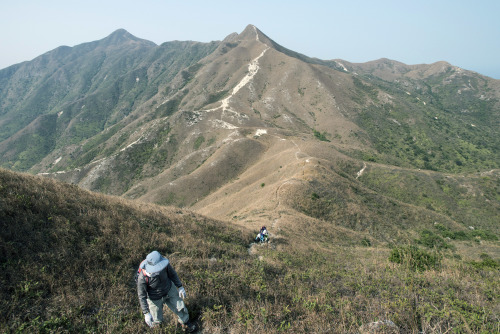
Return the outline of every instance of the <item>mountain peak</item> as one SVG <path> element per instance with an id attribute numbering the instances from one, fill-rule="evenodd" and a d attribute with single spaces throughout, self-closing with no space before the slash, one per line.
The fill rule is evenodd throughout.
<path id="1" fill-rule="evenodd" d="M 129 40 L 138 40 L 138 38 L 137 38 L 124 29 L 120 28 L 122 29 L 118 29 L 112 33 L 107 37 L 105 39 L 109 40 L 111 42 L 121 42 Z"/>
<path id="2" fill-rule="evenodd" d="M 248 25 L 247 25 L 245 29 L 239 34 L 234 35 L 234 34 L 228 36 L 227 38 L 235 39 L 238 40 L 257 41 L 262 43 L 265 44 L 270 47 L 273 47 L 280 46 L 272 40 L 254 25 L 250 24 Z"/>
<path id="3" fill-rule="evenodd" d="M 257 39 L 260 31 L 253 25 L 252 24 L 248 24 L 245 29 L 238 35 L 239 39 Z"/>
<path id="4" fill-rule="evenodd" d="M 248 24 L 245 28 L 242 33 L 247 32 L 245 31 L 257 32 L 258 30 L 256 26 L 251 24 Z"/>
<path id="5" fill-rule="evenodd" d="M 103 41 L 108 44 L 120 44 L 130 42 L 146 42 L 145 40 L 138 38 L 135 36 L 131 34 L 126 30 L 122 28 L 118 29 L 102 40 Z M 154 44 L 153 42 L 147 41 L 149 43 Z"/>

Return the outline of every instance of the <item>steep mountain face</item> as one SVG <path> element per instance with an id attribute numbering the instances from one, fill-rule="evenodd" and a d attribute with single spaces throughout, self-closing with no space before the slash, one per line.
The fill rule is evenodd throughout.
<path id="1" fill-rule="evenodd" d="M 118 30 L 103 40 L 80 45 L 73 48 L 61 47 L 45 54 L 32 61 L 13 66 L 0 71 L 0 141 L 0 151 L 3 157 L 2 166 L 18 170 L 33 170 L 33 165 L 39 162 L 53 151 L 73 144 L 77 145 L 116 124 L 156 93 L 159 85 L 162 81 L 169 81 L 182 69 L 197 61 L 213 48 L 212 44 L 198 49 L 192 42 L 175 42 L 157 46 L 151 42 L 139 39 L 122 30 Z"/>
<path id="2" fill-rule="evenodd" d="M 500 85 L 498 81 L 444 63 L 410 66 L 385 59 L 364 64 L 354 64 L 340 60 L 325 61 L 311 58 L 283 48 L 250 24 L 242 33 L 229 35 L 222 41 L 209 43 L 171 42 L 159 46 L 136 38 L 121 30 L 100 41 L 69 48 L 59 48 L 28 63 L 19 64 L 0 71 L 0 138 L 1 166 L 46 175 L 92 190 L 160 204 L 189 207 L 203 214 L 249 226 L 265 224 L 276 230 L 287 228 L 298 232 L 306 226 L 318 226 L 317 241 L 328 241 L 333 234 L 368 233 L 387 242 L 402 234 L 411 234 L 437 222 L 454 229 L 465 229 L 472 223 L 499 232 L 494 220 L 500 212 L 498 168 L 500 164 L 499 114 Z M 317 221 L 332 222 L 331 230 L 325 231 Z M 455 210 L 458 202 L 468 204 Z M 392 180 L 393 187 L 386 186 L 386 180 Z M 455 177 L 455 172 L 470 173 Z"/>

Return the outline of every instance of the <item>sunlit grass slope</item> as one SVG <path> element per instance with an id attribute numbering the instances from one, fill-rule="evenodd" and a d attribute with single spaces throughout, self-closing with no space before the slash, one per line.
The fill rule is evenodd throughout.
<path id="1" fill-rule="evenodd" d="M 491 333 L 499 331 L 499 287 L 498 240 L 481 240 L 481 249 L 476 241 L 463 241 L 455 246 L 475 255 L 470 258 L 453 253 L 445 248 L 428 248 L 423 235 L 418 243 L 399 246 L 393 249 L 371 246 L 369 240 L 358 246 L 343 246 L 332 243 L 308 243 L 307 229 L 300 236 L 284 231 L 278 239 L 271 230 L 271 244 L 249 247 L 255 233 L 179 209 L 146 205 L 91 193 L 72 186 L 41 178 L 0 170 L 0 332 L 61 333 L 87 332 L 134 333 L 147 331 L 140 311 L 134 286 L 134 273 L 137 266 L 147 253 L 155 249 L 168 256 L 186 286 L 188 297 L 186 301 L 192 318 L 197 320 L 203 333 L 356 333 L 363 324 L 386 319 L 394 322 L 402 333 L 432 332 Z M 151 332 L 175 333 L 181 332 L 168 312 L 164 326 Z"/>

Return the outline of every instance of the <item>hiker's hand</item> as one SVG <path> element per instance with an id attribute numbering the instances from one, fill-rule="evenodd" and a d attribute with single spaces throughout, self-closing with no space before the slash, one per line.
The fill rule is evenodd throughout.
<path id="1" fill-rule="evenodd" d="M 146 324 L 150 327 L 153 327 L 153 318 L 151 314 L 152 313 L 146 313 L 148 314 L 144 314 L 145 318 L 145 320 Z"/>
<path id="2" fill-rule="evenodd" d="M 186 293 L 184 288 L 182 287 L 178 289 L 179 296 L 182 300 L 183 299 L 186 297 Z"/>

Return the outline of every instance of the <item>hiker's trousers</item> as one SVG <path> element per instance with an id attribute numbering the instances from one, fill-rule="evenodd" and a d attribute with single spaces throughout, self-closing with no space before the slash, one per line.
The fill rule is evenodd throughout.
<path id="1" fill-rule="evenodd" d="M 147 302 L 155 324 L 159 324 L 163 322 L 163 304 L 167 305 L 169 309 L 177 315 L 179 323 L 184 324 L 188 322 L 189 318 L 188 310 L 185 306 L 184 301 L 179 297 L 177 289 L 174 284 L 171 284 L 171 287 L 167 295 L 157 300 L 151 300 L 147 297 Z"/>

